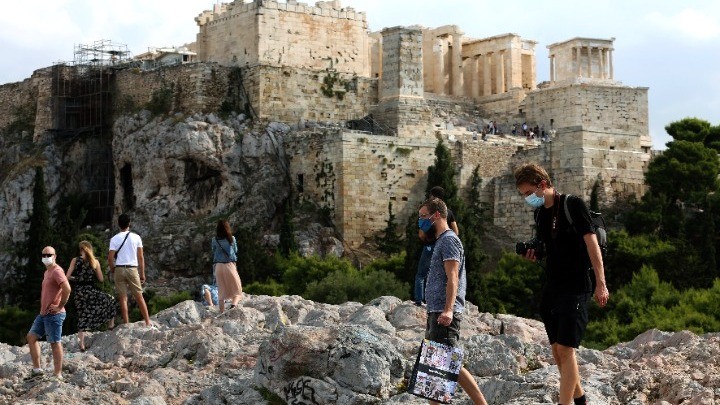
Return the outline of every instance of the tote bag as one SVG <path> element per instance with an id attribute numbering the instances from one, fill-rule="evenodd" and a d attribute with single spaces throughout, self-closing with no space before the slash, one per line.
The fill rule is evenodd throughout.
<path id="1" fill-rule="evenodd" d="M 455 392 L 460 370 L 462 366 L 463 352 L 461 348 L 455 347 L 424 339 L 421 345 L 408 387 L 408 392 L 414 395 L 442 403 L 449 403 Z"/>

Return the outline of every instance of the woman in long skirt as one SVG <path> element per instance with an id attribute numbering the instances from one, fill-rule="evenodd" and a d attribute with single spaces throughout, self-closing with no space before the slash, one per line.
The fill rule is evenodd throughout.
<path id="1" fill-rule="evenodd" d="M 94 255 L 92 245 L 86 240 L 79 243 L 80 256 L 72 259 L 66 275 L 69 280 L 74 284 L 73 289 L 74 302 L 78 313 L 79 346 L 81 351 L 85 351 L 84 336 L 86 331 L 95 329 L 107 322 L 110 329 L 114 328 L 114 320 L 118 308 L 118 304 L 114 297 L 102 291 L 96 286 L 97 282 L 103 282 L 103 275 L 98 261 Z"/>
<path id="2" fill-rule="evenodd" d="M 212 240 L 211 244 L 213 255 L 213 260 L 218 291 L 218 296 L 220 312 L 224 311 L 226 298 L 231 301 L 230 309 L 234 308 L 242 298 L 242 285 L 236 268 L 237 254 L 238 249 L 236 240 L 232 233 L 228 220 L 219 220 L 216 229 L 216 236 Z"/>

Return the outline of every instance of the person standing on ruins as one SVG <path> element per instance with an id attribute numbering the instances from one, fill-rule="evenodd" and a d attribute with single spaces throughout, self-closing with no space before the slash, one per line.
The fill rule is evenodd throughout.
<path id="1" fill-rule="evenodd" d="M 446 204 L 440 199 L 431 197 L 420 208 L 418 212 L 419 221 L 428 221 L 434 232 L 437 236 L 431 259 L 426 291 L 427 309 L 426 339 L 451 346 L 458 346 L 460 326 L 465 304 L 466 278 L 464 249 L 460 240 L 457 235 L 448 224 L 448 210 Z M 488 405 L 473 376 L 463 366 L 459 372 L 458 382 L 475 404 Z"/>
<path id="2" fill-rule="evenodd" d="M 423 244 L 415 279 L 414 294 L 414 301 L 417 306 L 421 306 L 425 299 L 425 283 L 429 268 L 435 242 L 435 234 L 431 224 L 427 221 L 419 221 L 419 227 L 418 236 L 422 244 Z M 434 186 L 429 192 L 429 196 L 443 200 L 446 192 L 441 186 Z M 459 232 L 453 212 L 448 208 L 448 213 L 447 222 L 457 236 Z"/>
<path id="3" fill-rule="evenodd" d="M 526 164 L 516 169 L 514 174 L 518 191 L 528 204 L 536 210 L 535 217 L 538 239 L 543 243 L 546 260 L 546 279 L 539 310 L 560 376 L 559 405 L 582 405 L 587 403 L 585 394 L 581 386 L 578 366 L 575 351 L 579 346 L 588 323 L 588 302 L 592 293 L 600 307 L 605 307 L 609 298 L 601 253 L 588 209 L 581 198 L 559 194 L 553 187 L 550 177 L 543 168 L 535 164 Z M 535 249 L 528 249 L 524 256 L 527 260 L 536 261 Z M 571 223 L 566 213 L 573 219 Z"/>
<path id="4" fill-rule="evenodd" d="M 65 306 L 68 302 L 71 291 L 71 287 L 63 270 L 56 262 L 56 255 L 54 247 L 48 246 L 42 250 L 42 261 L 45 266 L 45 270 L 41 290 L 41 305 L 40 312 L 35 319 L 29 332 L 26 336 L 33 365 L 31 376 L 39 376 L 43 374 L 40 360 L 41 350 L 38 340 L 45 336 L 51 346 L 54 368 L 53 374 L 56 379 L 62 381 L 62 374 L 63 352 L 61 337 L 62 333 L 62 326 L 66 316 Z"/>
<path id="5" fill-rule="evenodd" d="M 219 309 L 221 313 L 225 311 L 225 300 L 230 300 L 229 310 L 235 308 L 238 304 L 242 297 L 242 286 L 236 266 L 238 250 L 237 242 L 232 233 L 230 225 L 227 220 L 219 220 L 216 227 L 216 236 L 211 241 L 211 247 L 213 254 L 213 263 L 218 292 Z"/>
<path id="6" fill-rule="evenodd" d="M 142 239 L 138 234 L 130 232 L 130 216 L 122 213 L 118 218 L 119 233 L 110 240 L 108 257 L 109 275 L 113 277 L 120 307 L 121 315 L 125 323 L 129 323 L 127 294 L 128 290 L 133 294 L 146 326 L 152 327 L 146 303 L 142 294 L 142 284 L 146 281 Z"/>

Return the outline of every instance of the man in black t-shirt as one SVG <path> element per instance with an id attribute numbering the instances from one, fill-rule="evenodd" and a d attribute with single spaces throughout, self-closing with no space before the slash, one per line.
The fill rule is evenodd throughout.
<path id="1" fill-rule="evenodd" d="M 606 286 L 601 254 L 588 209 L 580 198 L 559 194 L 553 187 L 549 176 L 543 168 L 534 164 L 525 164 L 514 171 L 517 189 L 529 205 L 536 209 L 537 236 L 545 247 L 547 280 L 543 291 L 540 312 L 560 375 L 559 404 L 564 405 L 586 405 L 586 397 L 581 386 L 575 351 L 579 346 L 588 322 L 587 302 L 592 294 L 601 307 L 605 306 L 610 296 Z M 535 262 L 535 250 L 529 249 L 524 257 Z M 566 205 L 572 219 L 572 225 L 568 220 L 564 210 Z"/>

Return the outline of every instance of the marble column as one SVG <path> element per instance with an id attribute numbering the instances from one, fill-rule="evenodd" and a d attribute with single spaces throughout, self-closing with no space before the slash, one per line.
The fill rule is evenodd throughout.
<path id="1" fill-rule="evenodd" d="M 496 87 L 496 94 L 500 94 L 505 92 L 505 70 L 504 57 L 504 53 L 505 52 L 501 51 L 496 53 L 496 83 L 495 81 Z"/>
<path id="2" fill-rule="evenodd" d="M 587 65 L 588 68 L 587 75 L 588 78 L 592 78 L 592 47 L 588 45 L 587 48 L 587 52 L 588 56 Z"/>
<path id="3" fill-rule="evenodd" d="M 463 88 L 464 84 L 462 65 L 462 51 L 461 34 L 453 34 L 453 40 L 451 60 L 452 64 L 452 76 L 451 80 L 452 84 L 452 94 L 455 96 L 463 96 L 464 94 Z"/>
<path id="4" fill-rule="evenodd" d="M 613 59 L 612 53 L 613 51 L 611 48 L 609 51 L 608 49 L 609 68 L 609 78 L 614 81 Z"/>
<path id="5" fill-rule="evenodd" d="M 600 74 L 599 78 L 601 79 L 605 79 L 606 78 L 605 67 L 605 49 L 603 48 L 599 48 L 599 58 Z"/>
<path id="6" fill-rule="evenodd" d="M 480 61 L 481 55 L 476 55 L 472 57 L 471 62 L 470 69 L 472 73 L 472 85 L 471 96 L 474 98 L 478 98 L 480 95 Z"/>
<path id="7" fill-rule="evenodd" d="M 555 56 L 556 55 L 552 54 L 549 56 L 550 60 L 550 80 L 551 82 L 555 82 Z"/>
<path id="8" fill-rule="evenodd" d="M 492 94 L 492 90 L 491 85 L 492 87 L 491 72 L 491 65 L 492 51 L 484 55 L 484 67 L 483 71 L 484 75 L 483 92 L 483 96 L 487 96 Z"/>
<path id="9" fill-rule="evenodd" d="M 581 63 L 581 48 L 582 47 L 579 46 L 575 47 L 576 58 L 577 76 L 580 77 L 582 76 Z"/>
<path id="10" fill-rule="evenodd" d="M 434 53 L 433 51 L 435 66 L 435 72 L 433 84 L 433 88 L 435 93 L 439 95 L 445 94 L 445 86 L 444 79 L 445 75 L 444 68 L 444 53 L 443 44 L 444 42 L 442 38 L 435 38 L 433 47 Z"/>

